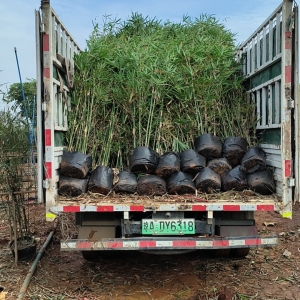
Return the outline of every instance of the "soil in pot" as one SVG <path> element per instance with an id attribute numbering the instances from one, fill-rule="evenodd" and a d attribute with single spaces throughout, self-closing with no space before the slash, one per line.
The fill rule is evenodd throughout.
<path id="1" fill-rule="evenodd" d="M 29 261 L 34 259 L 36 255 L 37 245 L 36 241 L 32 238 L 32 237 L 26 236 L 17 239 L 18 253 L 18 260 Z M 14 241 L 11 241 L 9 245 L 9 247 L 11 250 L 14 257 L 15 257 Z"/>

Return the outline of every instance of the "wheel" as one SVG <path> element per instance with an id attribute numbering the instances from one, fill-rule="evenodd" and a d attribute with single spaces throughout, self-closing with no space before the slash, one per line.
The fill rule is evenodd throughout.
<path id="1" fill-rule="evenodd" d="M 229 255 L 230 249 L 216 249 L 214 250 L 213 251 L 213 256 L 216 257 L 228 257 Z"/>
<path id="2" fill-rule="evenodd" d="M 239 257 L 244 257 L 248 255 L 250 251 L 250 248 L 234 248 L 232 249 L 231 249 L 230 253 L 232 256 Z"/>
<path id="3" fill-rule="evenodd" d="M 99 251 L 83 251 L 81 252 L 84 259 L 88 261 L 92 261 L 90 262 L 96 261 L 99 257 Z"/>

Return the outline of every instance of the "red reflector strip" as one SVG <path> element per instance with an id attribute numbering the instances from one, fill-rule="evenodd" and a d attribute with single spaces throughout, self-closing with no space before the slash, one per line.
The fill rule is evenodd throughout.
<path id="1" fill-rule="evenodd" d="M 292 67 L 290 64 L 289 66 L 285 66 L 285 83 L 289 84 L 291 83 L 292 73 Z"/>
<path id="2" fill-rule="evenodd" d="M 43 51 L 46 52 L 44 51 L 49 51 L 50 47 L 49 46 L 49 34 L 43 34 Z"/>
<path id="3" fill-rule="evenodd" d="M 224 247 L 229 246 L 229 241 L 227 240 L 216 240 L 212 242 L 213 247 Z"/>
<path id="4" fill-rule="evenodd" d="M 46 78 L 50 78 L 50 68 L 44 68 L 44 77 Z"/>
<path id="5" fill-rule="evenodd" d="M 240 211 L 240 205 L 223 205 L 223 210 L 226 211 Z"/>
<path id="6" fill-rule="evenodd" d="M 246 239 L 245 241 L 245 245 L 249 246 L 252 245 L 261 245 L 261 239 L 259 238 L 255 239 Z"/>
<path id="7" fill-rule="evenodd" d="M 196 247 L 196 241 L 173 241 L 173 247 Z"/>
<path id="8" fill-rule="evenodd" d="M 114 207 L 112 206 L 98 206 L 97 208 L 97 212 L 112 212 L 114 211 Z"/>
<path id="9" fill-rule="evenodd" d="M 46 179 L 52 179 L 52 163 L 50 162 L 45 162 L 45 175 Z"/>
<path id="10" fill-rule="evenodd" d="M 107 248 L 112 248 L 114 249 L 119 248 L 123 248 L 123 242 L 107 242 Z"/>
<path id="11" fill-rule="evenodd" d="M 77 248 L 80 249 L 88 249 L 92 248 L 93 243 L 91 242 L 78 242 L 77 244 Z"/>
<path id="12" fill-rule="evenodd" d="M 155 248 L 156 246 L 156 241 L 140 241 L 139 243 L 139 247 L 142 248 Z"/>
<path id="13" fill-rule="evenodd" d="M 144 206 L 130 206 L 130 211 L 144 211 Z"/>
<path id="14" fill-rule="evenodd" d="M 51 146 L 51 130 L 49 129 L 45 129 L 45 146 Z"/>
<path id="15" fill-rule="evenodd" d="M 80 206 L 63 206 L 63 212 L 80 212 Z"/>
<path id="16" fill-rule="evenodd" d="M 291 160 L 285 160 L 285 177 L 290 177 L 291 175 Z"/>
<path id="17" fill-rule="evenodd" d="M 274 205 L 257 205 L 257 211 L 274 211 Z"/>
<path id="18" fill-rule="evenodd" d="M 206 211 L 206 205 L 192 205 L 192 211 Z"/>

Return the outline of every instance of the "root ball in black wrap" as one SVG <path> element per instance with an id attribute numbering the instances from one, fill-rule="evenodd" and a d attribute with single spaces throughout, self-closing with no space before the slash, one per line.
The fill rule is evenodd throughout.
<path id="1" fill-rule="evenodd" d="M 216 159 L 210 160 L 207 164 L 207 166 L 211 168 L 214 172 L 221 176 L 222 175 L 226 172 L 231 170 L 232 168 L 230 164 L 226 158 L 218 158 Z"/>
<path id="2" fill-rule="evenodd" d="M 249 148 L 245 155 L 244 155 L 242 159 L 241 164 L 242 169 L 248 173 L 252 173 L 257 171 L 261 171 L 265 169 L 266 169 L 266 154 L 262 148 L 255 146 L 257 147 L 253 147 Z"/>
<path id="3" fill-rule="evenodd" d="M 229 137 L 227 138 L 226 138 L 223 144 L 222 153 L 222 157 L 224 157 L 228 160 L 232 167 L 235 167 L 240 164 L 240 162 L 242 158 L 245 154 L 247 150 L 248 146 L 247 141 L 242 137 Z"/>
<path id="4" fill-rule="evenodd" d="M 200 171 L 195 180 L 195 184 L 197 189 L 198 189 L 202 192 L 208 193 L 212 193 L 216 191 L 220 191 L 221 187 L 221 180 L 220 176 L 211 169 L 208 166 Z"/>
<path id="5" fill-rule="evenodd" d="M 235 168 L 228 172 L 224 173 L 221 177 L 222 185 L 222 189 L 225 191 L 234 190 L 238 191 L 242 191 L 248 188 L 247 179 L 247 174 L 239 165 L 235 167 Z"/>
<path id="6" fill-rule="evenodd" d="M 141 146 L 143 147 L 138 147 L 130 151 L 129 150 L 128 156 L 129 160 L 130 170 L 133 173 L 143 173 L 150 174 L 154 173 L 158 163 L 159 159 L 159 157 L 157 153 L 152 149 L 148 147 L 145 147 Z"/>
<path id="7" fill-rule="evenodd" d="M 144 175 L 139 178 L 137 186 L 137 193 L 140 195 L 148 195 L 156 196 L 154 195 L 160 196 L 165 194 L 166 192 L 166 184 L 165 180 L 155 175 Z"/>
<path id="8" fill-rule="evenodd" d="M 191 149 L 189 149 L 182 151 L 180 155 L 181 161 L 181 171 L 187 173 L 194 175 L 195 175 L 206 166 L 206 158 L 198 153 Z"/>
<path id="9" fill-rule="evenodd" d="M 68 177 L 64 176 L 60 176 L 58 194 L 64 196 L 72 196 L 70 197 L 78 196 L 86 192 L 88 183 L 88 178 L 82 179 Z"/>
<path id="10" fill-rule="evenodd" d="M 222 142 L 220 138 L 211 134 L 202 134 L 194 140 L 194 147 L 196 152 L 206 157 L 206 159 L 210 160 L 212 159 L 221 157 L 222 149 Z"/>
<path id="11" fill-rule="evenodd" d="M 130 172 L 126 171 L 121 171 L 118 175 L 118 182 L 115 184 L 114 189 L 116 192 L 129 193 L 135 193 L 137 188 L 137 180 L 136 175 Z"/>
<path id="12" fill-rule="evenodd" d="M 82 179 L 85 178 L 91 167 L 92 163 L 92 157 L 89 155 L 84 154 L 80 152 L 73 152 L 63 151 L 62 159 L 60 165 L 60 175 L 74 178 L 78 178 Z"/>
<path id="13" fill-rule="evenodd" d="M 155 173 L 157 176 L 165 178 L 170 176 L 175 173 L 178 173 L 180 170 L 180 157 L 178 153 L 176 152 L 167 152 L 160 156 L 159 161 L 159 162 L 155 171 Z"/>
<path id="14" fill-rule="evenodd" d="M 273 171 L 269 169 L 265 169 L 265 170 L 260 171 L 252 173 L 253 174 L 248 174 L 247 179 L 249 187 L 252 190 L 263 195 L 269 195 L 275 192 L 275 184 L 273 176 Z"/>
<path id="15" fill-rule="evenodd" d="M 191 194 L 195 193 L 196 187 L 195 189 L 195 185 L 193 181 L 193 176 L 189 174 L 181 172 L 179 172 L 174 174 L 167 179 L 167 185 L 168 193 L 171 194 Z"/>
<path id="16" fill-rule="evenodd" d="M 114 173 L 112 169 L 104 166 L 98 166 L 92 173 L 89 181 L 88 188 L 89 191 L 94 193 L 98 193 L 106 195 L 112 190 L 113 184 Z"/>

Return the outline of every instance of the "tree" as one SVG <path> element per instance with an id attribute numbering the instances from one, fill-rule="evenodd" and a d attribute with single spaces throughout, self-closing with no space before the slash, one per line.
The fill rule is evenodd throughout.
<path id="1" fill-rule="evenodd" d="M 29 119 L 33 119 L 35 115 L 35 110 L 36 112 L 35 105 L 36 83 L 36 79 L 28 79 L 28 81 L 22 84 L 23 86 L 25 98 L 25 107 L 24 105 L 24 101 L 22 95 L 21 84 L 19 83 L 14 83 L 10 85 L 8 92 L 4 95 L 3 100 L 7 103 L 12 103 L 14 104 L 16 109 L 20 109 L 22 117 L 26 117 L 26 109 L 27 111 L 27 115 Z"/>

